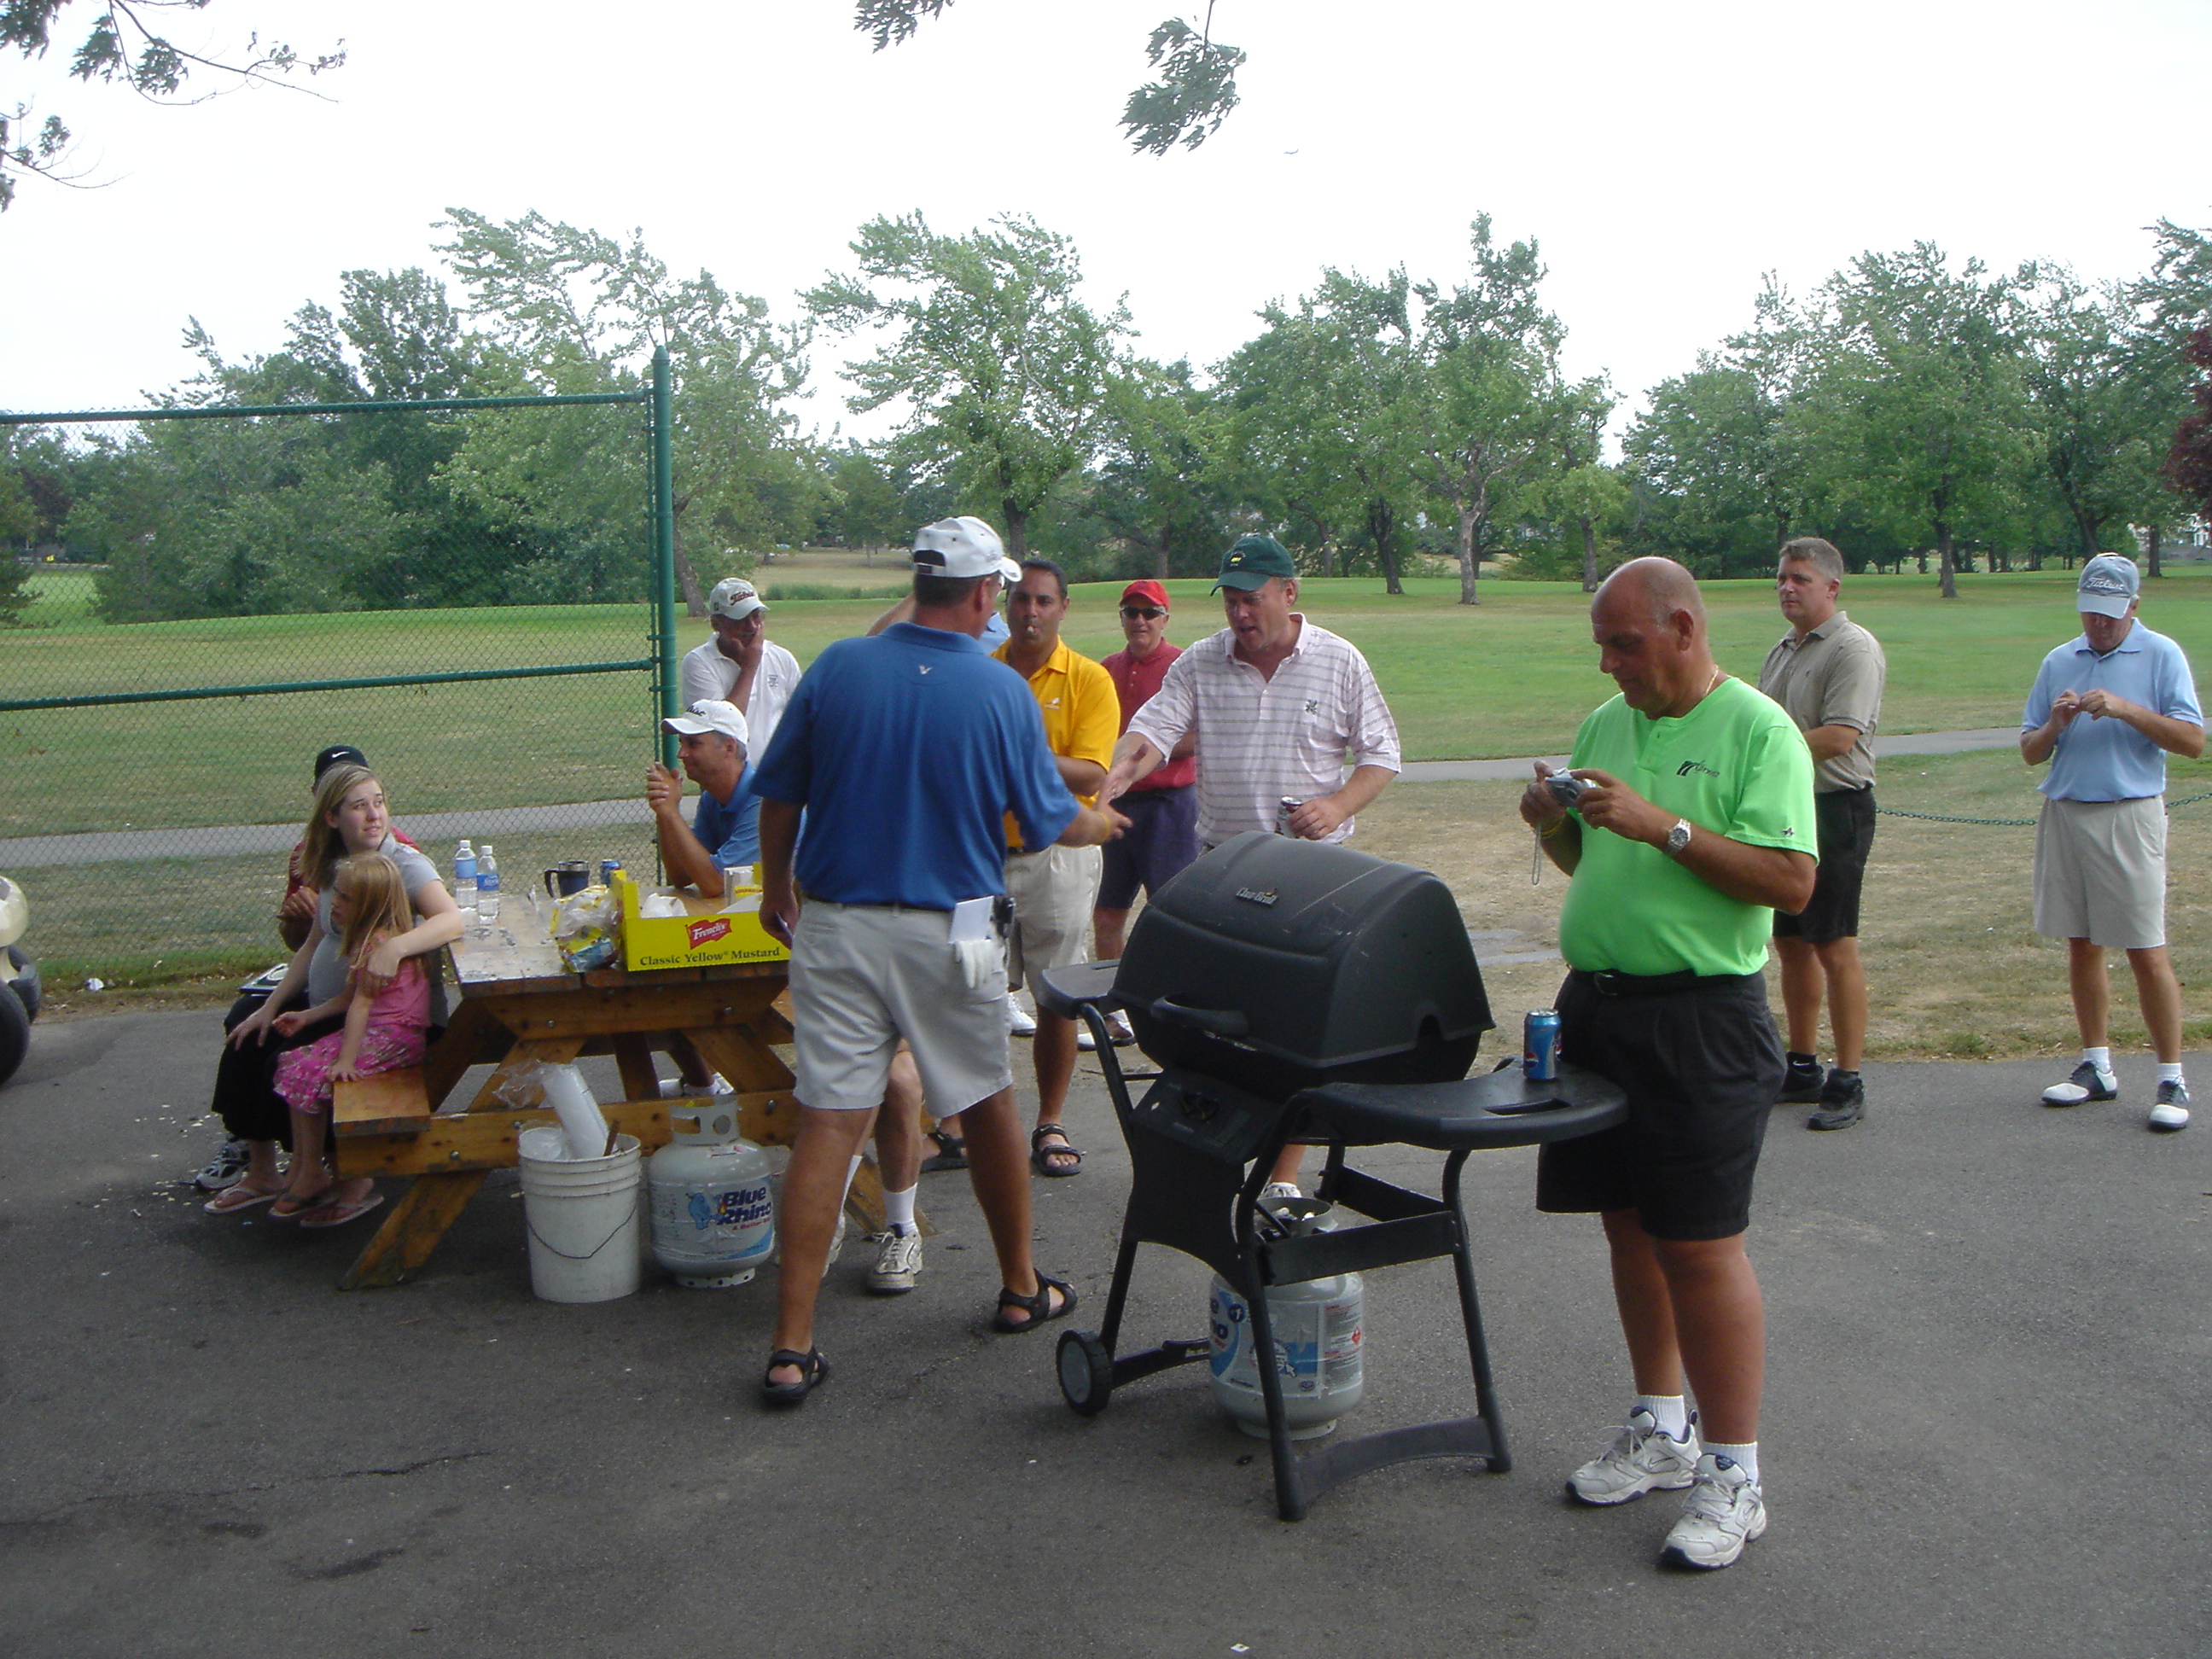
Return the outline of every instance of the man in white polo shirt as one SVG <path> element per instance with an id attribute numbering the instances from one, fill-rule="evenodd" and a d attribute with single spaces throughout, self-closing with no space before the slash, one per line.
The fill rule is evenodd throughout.
<path id="1" fill-rule="evenodd" d="M 726 701 L 744 714 L 755 755 L 764 753 L 802 673 L 793 653 L 764 636 L 767 606 L 750 581 L 732 576 L 717 583 L 707 599 L 712 635 L 705 643 L 686 653 L 679 665 L 679 702 L 687 708 L 702 700 Z"/>
<path id="2" fill-rule="evenodd" d="M 1348 641 L 1310 622 L 1293 609 L 1299 588 L 1291 556 L 1273 537 L 1253 533 L 1239 538 L 1224 557 L 1215 589 L 1222 593 L 1228 627 L 1186 649 L 1170 667 L 1157 694 L 1132 716 L 1097 800 L 1104 806 L 1162 764 L 1188 733 L 1196 737 L 1198 837 L 1202 851 L 1249 830 L 1274 831 L 1283 801 L 1296 800 L 1286 822 L 1296 838 L 1339 842 L 1352 835 L 1355 813 L 1372 802 L 1401 769 L 1401 750 L 1395 723 L 1364 657 Z M 1292 1146 L 1277 1164 L 1272 1186 L 1294 1188 L 1300 1148 Z M 1347 756 L 1355 767 L 1348 780 L 1342 774 Z"/>
<path id="3" fill-rule="evenodd" d="M 1298 838 L 1339 842 L 1352 835 L 1355 813 L 1373 801 L 1401 769 L 1400 746 L 1395 723 L 1364 657 L 1351 643 L 1293 611 L 1299 587 L 1291 555 L 1270 536 L 1241 537 L 1225 556 L 1215 590 L 1222 593 L 1228 627 L 1188 648 L 1170 668 L 1158 692 L 1131 718 L 1099 799 L 1105 805 L 1158 768 L 1188 732 L 1197 739 L 1199 842 L 1205 850 L 1249 830 L 1273 831 L 1281 801 L 1296 799 L 1289 829 Z M 1347 754 L 1355 766 L 1349 780 L 1342 775 Z"/>
<path id="4" fill-rule="evenodd" d="M 2165 935 L 2166 753 L 2194 758 L 2204 752 L 2205 730 L 2190 666 L 2179 646 L 2136 622 L 2142 578 L 2132 560 L 2102 552 L 2085 565 L 2076 588 L 2082 634 L 2045 656 L 2023 712 L 2020 749 L 2027 765 L 2051 764 L 2036 839 L 2033 921 L 2039 934 L 2068 939 L 2069 988 L 2083 1047 L 2081 1059 L 2068 1081 L 2044 1091 L 2043 1103 L 2060 1107 L 2115 1099 L 2118 1090 L 2108 1046 L 2107 947 L 2124 949 L 2136 979 L 2142 1015 L 2158 1060 L 2160 1078 L 2148 1126 L 2155 1130 L 2179 1131 L 2189 1122 L 2188 1097 L 2181 1061 L 2182 1003 Z"/>

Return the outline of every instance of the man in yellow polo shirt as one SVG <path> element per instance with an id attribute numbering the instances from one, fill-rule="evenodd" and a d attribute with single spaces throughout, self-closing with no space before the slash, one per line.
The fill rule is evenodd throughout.
<path id="1" fill-rule="evenodd" d="M 1029 558 L 1007 599 L 1010 638 L 992 654 L 1024 676 L 1041 708 L 1048 744 L 1064 781 L 1078 798 L 1090 803 L 1103 781 L 1120 731 L 1120 702 L 1111 678 L 1101 664 L 1071 650 L 1059 637 L 1069 603 L 1064 572 L 1050 559 Z M 1018 989 L 1028 976 L 1085 960 L 1085 939 L 1102 872 L 1098 848 L 1024 848 L 1018 827 L 1009 815 L 1006 880 L 1016 914 L 1009 938 L 1008 984 Z M 1082 1155 L 1065 1134 L 1061 1120 L 1078 1051 L 1076 1024 L 1038 1007 L 1033 1054 L 1040 1109 L 1031 1139 L 1033 1166 L 1044 1176 L 1066 1176 L 1079 1174 Z"/>

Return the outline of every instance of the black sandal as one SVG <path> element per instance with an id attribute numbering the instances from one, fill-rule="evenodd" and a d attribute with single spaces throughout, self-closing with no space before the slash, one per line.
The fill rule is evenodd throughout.
<path id="1" fill-rule="evenodd" d="M 831 1371 L 819 1348 L 811 1348 L 804 1353 L 787 1349 L 774 1350 L 762 1380 L 762 1391 L 764 1401 L 770 1405 L 786 1407 L 801 1405 L 813 1388 L 828 1380 Z M 769 1379 L 774 1370 L 787 1365 L 798 1368 L 802 1374 L 799 1382 L 778 1384 Z"/>
<path id="2" fill-rule="evenodd" d="M 1032 1296 L 1023 1297 L 1002 1286 L 992 1328 L 1000 1334 L 1013 1334 L 1033 1329 L 1068 1315 L 1076 1307 L 1079 1299 L 1072 1285 L 1036 1272 L 1040 1289 Z M 1005 1317 L 1006 1310 L 1021 1309 L 1030 1316 L 1026 1321 L 1012 1322 Z M 1061 1292 L 1060 1304 L 1056 1309 L 1050 1306 L 1052 1291 Z"/>
<path id="3" fill-rule="evenodd" d="M 919 1168 L 923 1173 L 963 1170 L 970 1167 L 963 1137 L 947 1133 L 939 1128 L 926 1132 L 925 1138 L 936 1143 L 940 1151 L 921 1162 Z"/>
<path id="4" fill-rule="evenodd" d="M 1049 1178 L 1071 1177 L 1080 1174 L 1084 1153 L 1073 1146 L 1061 1122 L 1039 1124 L 1032 1133 L 1030 1160 L 1038 1175 Z M 1048 1146 L 1043 1144 L 1044 1137 L 1058 1134 L 1062 1144 Z M 1055 1164 L 1047 1160 L 1072 1158 L 1075 1161 L 1071 1164 Z"/>

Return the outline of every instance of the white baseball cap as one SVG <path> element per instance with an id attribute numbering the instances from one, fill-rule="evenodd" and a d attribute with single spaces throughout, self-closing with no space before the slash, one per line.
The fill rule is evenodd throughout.
<path id="1" fill-rule="evenodd" d="M 712 732 L 728 737 L 743 747 L 749 743 L 749 729 L 744 714 L 732 703 L 721 700 L 701 700 L 691 704 L 689 716 L 669 717 L 661 722 L 663 730 L 678 735 L 696 736 Z"/>
<path id="2" fill-rule="evenodd" d="M 750 582 L 742 578 L 732 577 L 717 583 L 708 597 L 709 616 L 738 622 L 756 611 L 764 611 L 768 607 Z"/>
<path id="3" fill-rule="evenodd" d="M 957 578 L 999 575 L 1004 580 L 1007 562 L 998 535 L 988 524 L 975 517 L 963 516 L 938 520 L 916 531 L 910 566 L 919 574 Z"/>

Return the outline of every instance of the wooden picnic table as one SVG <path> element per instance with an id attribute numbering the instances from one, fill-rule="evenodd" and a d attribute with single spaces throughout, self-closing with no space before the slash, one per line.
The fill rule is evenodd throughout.
<path id="1" fill-rule="evenodd" d="M 339 1101 L 333 1146 L 341 1176 L 412 1176 L 411 1185 L 343 1279 L 342 1289 L 395 1285 L 422 1267 L 491 1170 L 517 1166 L 520 1129 L 557 1121 L 548 1108 L 514 1109 L 498 1092 L 511 1073 L 532 1062 L 563 1063 L 586 1055 L 613 1054 L 627 1098 L 601 1106 L 610 1122 L 651 1151 L 670 1141 L 669 1100 L 662 1098 L 653 1052 L 669 1052 L 696 1074 L 719 1071 L 734 1090 L 742 1134 L 757 1144 L 789 1146 L 799 1122 L 793 1075 L 774 1046 L 790 1042 L 785 960 L 636 973 L 613 968 L 570 972 L 547 932 L 544 908 L 522 897 L 483 933 L 472 931 L 448 948 L 459 994 L 448 1025 L 424 1056 L 419 1097 L 398 1073 L 383 1092 L 362 1089 Z M 854 1182 L 851 1202 L 873 1231 L 883 1227 L 880 1180 L 869 1162 Z M 469 1068 L 489 1062 L 497 1069 L 458 1110 L 440 1110 Z"/>

